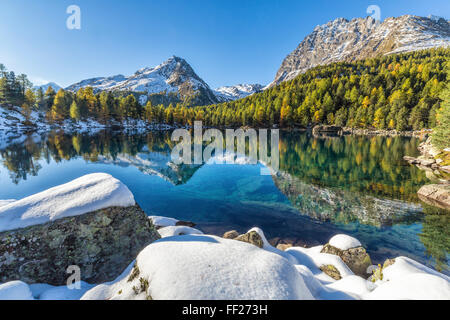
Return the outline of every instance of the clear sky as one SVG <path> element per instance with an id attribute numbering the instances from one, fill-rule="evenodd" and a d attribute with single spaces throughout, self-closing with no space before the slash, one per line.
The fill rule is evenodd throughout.
<path id="1" fill-rule="evenodd" d="M 213 87 L 243 83 L 257 83 L 266 84 L 272 81 L 282 61 L 316 25 L 325 23 L 338 17 L 350 18 L 367 16 L 366 10 L 369 5 L 378 5 L 381 10 L 381 18 L 410 14 L 425 16 L 432 14 L 450 19 L 450 6 L 448 0 L 380 0 L 332 1 L 314 0 L 310 1 L 292 0 L 153 0 L 0 0 L 0 62 L 17 73 L 26 73 L 35 84 L 51 81 L 66 86 L 86 78 L 119 74 L 128 75 L 143 67 L 154 66 L 174 55 L 185 58 L 200 77 Z M 81 30 L 70 30 L 66 27 L 67 7 L 74 4 L 81 8 Z"/>

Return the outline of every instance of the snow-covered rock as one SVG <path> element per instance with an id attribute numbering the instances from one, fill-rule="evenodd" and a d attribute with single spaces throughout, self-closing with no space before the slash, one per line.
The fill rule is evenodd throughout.
<path id="1" fill-rule="evenodd" d="M 12 281 L 2 284 L 0 284 L 0 300 L 33 300 L 32 292 L 31 291 L 29 285 L 21 281 Z"/>
<path id="2" fill-rule="evenodd" d="M 382 269 L 382 280 L 378 279 L 374 284 L 376 286 L 374 290 L 361 296 L 365 299 L 384 300 L 401 300 L 406 299 L 429 300 L 436 300 L 441 299 L 446 300 L 450 299 L 450 277 L 447 276 L 406 257 L 396 257 L 390 265 Z"/>
<path id="3" fill-rule="evenodd" d="M 73 181 L 47 190 L 29 197 L 0 206 L 0 283 L 20 279 L 30 284 L 43 283 L 58 286 L 65 284 L 68 278 L 67 269 L 71 264 L 76 264 L 82 276 L 82 280 L 91 283 L 110 281 L 116 278 L 137 254 L 150 243 L 161 238 L 151 221 L 136 203 L 129 189 L 119 181 L 108 174 L 98 173 L 84 176 Z"/>
<path id="4" fill-rule="evenodd" d="M 360 242 L 355 238 L 347 235 L 341 234 L 334 236 L 329 240 L 329 244 L 334 247 L 344 251 L 349 249 L 358 247 L 362 246 Z"/>
<path id="5" fill-rule="evenodd" d="M 33 297 L 38 300 L 79 300 L 88 290 L 92 289 L 95 285 L 90 284 L 83 281 L 72 284 L 70 288 L 66 285 L 60 286 L 53 286 L 46 284 L 34 284 L 30 285 L 30 287 Z"/>
<path id="6" fill-rule="evenodd" d="M 96 173 L 84 176 L 62 185 L 54 187 L 42 192 L 8 204 L 0 207 L 0 231 L 16 229 L 44 223 L 71 216 L 75 216 L 109 207 L 127 207 L 135 205 L 134 197 L 127 187 L 118 180 L 108 174 L 102 173 Z"/>
<path id="7" fill-rule="evenodd" d="M 162 238 L 164 238 L 181 235 L 199 235 L 204 233 L 199 230 L 191 227 L 185 226 L 169 226 L 158 229 L 158 233 L 160 234 Z"/>
<path id="8" fill-rule="evenodd" d="M 164 238 L 150 245 L 139 254 L 136 261 L 136 267 L 130 272 L 129 276 L 107 286 L 99 286 L 87 292 L 82 299 L 149 299 L 193 299 L 197 300 L 218 299 L 244 300 L 249 299 L 314 299 L 303 278 L 289 261 L 278 255 L 243 242 L 225 239 L 213 236 L 195 235 L 187 235 L 175 237 Z"/>
<path id="9" fill-rule="evenodd" d="M 259 235 L 263 243 L 262 248 L 244 242 L 196 233 L 196 229 L 175 225 L 178 220 L 159 216 L 152 216 L 149 220 L 168 226 L 162 228 L 165 238 L 152 243 L 140 252 L 135 261 L 131 262 L 115 280 L 94 286 L 86 283 L 81 283 L 81 289 L 72 291 L 65 287 L 56 287 L 44 284 L 27 284 L 15 281 L 0 285 L 0 299 L 77 299 L 89 300 L 168 299 L 194 299 L 199 300 L 222 299 L 250 300 L 261 299 L 313 299 L 336 300 L 361 299 L 450 299 L 450 278 L 411 259 L 404 257 L 398 257 L 382 270 L 384 279 L 373 282 L 355 275 L 338 256 L 322 252 L 324 245 L 310 248 L 292 247 L 283 252 L 270 245 L 261 229 L 255 228 L 248 231 Z M 333 265 L 339 272 L 342 278 L 336 281 L 320 270 L 322 265 Z M 334 243 L 342 248 L 353 248 L 357 240 L 345 239 L 344 246 Z M 189 235 L 176 235 L 181 228 L 194 233 Z"/>

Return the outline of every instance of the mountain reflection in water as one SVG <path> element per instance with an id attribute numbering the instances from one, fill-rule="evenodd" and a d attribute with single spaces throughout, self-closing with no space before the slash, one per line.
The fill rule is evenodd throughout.
<path id="1" fill-rule="evenodd" d="M 171 150 L 177 144 L 171 141 L 171 132 L 153 132 L 145 134 L 127 134 L 104 131 L 94 135 L 71 135 L 53 132 L 40 136 L 36 134 L 17 138 L 2 144 L 0 158 L 3 168 L 0 172 L 0 199 L 20 198 L 70 180 L 86 173 L 98 171 L 108 172 L 127 184 L 137 201 L 148 214 L 164 215 L 197 222 L 199 227 L 206 232 L 217 234 L 233 229 L 243 232 L 254 226 L 260 226 L 274 243 L 281 240 L 302 244 L 314 245 L 326 242 L 332 235 L 343 232 L 356 236 L 367 248 L 375 263 L 399 255 L 406 255 L 448 273 L 448 259 L 450 232 L 447 228 L 449 213 L 427 206 L 419 201 L 416 191 L 429 181 L 423 172 L 403 161 L 403 155 L 417 155 L 418 140 L 414 138 L 396 137 L 366 137 L 350 136 L 330 138 L 315 138 L 307 133 L 293 132 L 281 132 L 280 149 L 280 172 L 271 176 L 261 176 L 259 169 L 262 165 L 176 165 L 171 162 Z"/>

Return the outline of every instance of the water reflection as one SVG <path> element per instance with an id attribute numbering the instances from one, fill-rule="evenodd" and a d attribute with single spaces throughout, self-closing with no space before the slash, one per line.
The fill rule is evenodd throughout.
<path id="1" fill-rule="evenodd" d="M 286 209 L 286 204 L 268 187 L 253 177 L 250 185 L 245 177 L 229 175 L 226 168 L 210 169 L 210 176 L 193 179 L 202 166 L 188 165 L 176 165 L 171 162 L 170 153 L 175 144 L 170 138 L 170 132 L 158 132 L 131 135 L 104 131 L 94 135 L 83 134 L 70 135 L 59 132 L 21 137 L 0 148 L 1 163 L 7 171 L 11 181 L 18 185 L 25 184 L 28 177 L 38 175 L 43 166 L 52 162 L 60 163 L 71 160 L 83 159 L 88 163 L 113 165 L 117 167 L 132 167 L 147 175 L 158 176 L 174 186 L 187 186 L 177 190 L 182 196 L 163 207 L 170 211 L 169 204 L 178 209 L 177 204 L 204 184 L 206 197 L 201 199 L 193 197 L 187 203 L 195 203 L 199 206 L 204 205 L 205 209 L 185 218 L 200 219 L 206 215 L 211 218 L 205 228 L 211 225 L 212 217 L 217 220 L 222 219 L 222 228 L 228 228 L 258 224 L 277 236 L 283 234 L 301 237 L 306 241 L 315 238 L 319 232 L 324 240 L 333 232 L 346 230 L 365 239 L 374 254 L 383 259 L 393 253 L 385 248 L 405 247 L 399 251 L 405 253 L 422 251 L 424 255 L 431 257 L 438 270 L 448 270 L 449 235 L 448 212 L 423 205 L 416 195 L 417 190 L 429 181 L 423 172 L 401 160 L 405 154 L 416 155 L 419 141 L 413 138 L 395 137 L 356 137 L 316 138 L 306 133 L 292 132 L 282 132 L 280 143 L 280 172 L 272 176 L 273 184 L 286 198 L 292 209 Z M 319 221 L 328 222 L 332 224 L 312 226 L 307 220 L 294 220 L 302 224 L 301 235 L 292 223 L 286 224 L 288 220 L 283 212 L 295 209 L 297 213 Z M 223 185 L 209 185 L 206 181 L 213 180 L 212 176 L 221 177 Z M 133 191 L 139 198 L 142 187 L 137 181 Z M 228 217 L 215 216 L 210 213 L 213 207 Z M 278 232 L 273 225 L 277 220 L 284 230 Z M 230 215 L 231 211 L 246 211 L 246 215 Z M 385 238 L 384 246 L 380 244 L 380 236 Z M 223 200 L 223 207 L 219 207 L 219 199 Z M 416 241 L 413 249 L 407 246 Z"/>

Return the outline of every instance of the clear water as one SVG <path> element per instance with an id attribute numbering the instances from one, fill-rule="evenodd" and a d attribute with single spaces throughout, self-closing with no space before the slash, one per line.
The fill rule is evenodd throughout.
<path id="1" fill-rule="evenodd" d="M 195 222 L 204 232 L 221 235 L 226 231 L 233 229 L 243 232 L 254 226 L 261 227 L 269 240 L 275 243 L 281 239 L 301 245 L 323 244 L 336 233 L 346 233 L 357 237 L 368 250 L 374 263 L 382 263 L 385 259 L 401 255 L 407 256 L 449 274 L 448 260 L 450 241 L 448 212 L 429 207 L 419 201 L 415 192 L 423 185 L 430 182 L 425 173 L 402 161 L 404 155 L 417 155 L 418 140 L 413 138 L 359 137 L 315 138 L 306 133 L 282 132 L 280 144 L 280 173 L 276 176 L 260 176 L 261 165 L 238 165 L 168 166 L 170 151 L 174 144 L 170 141 L 170 133 L 158 132 L 137 135 L 127 135 L 120 133 L 104 132 L 94 135 L 67 135 L 53 132 L 46 135 L 23 137 L 5 144 L 0 150 L 0 199 L 19 199 L 89 173 L 106 172 L 124 182 L 134 194 L 136 200 L 147 214 L 167 216 Z"/>

